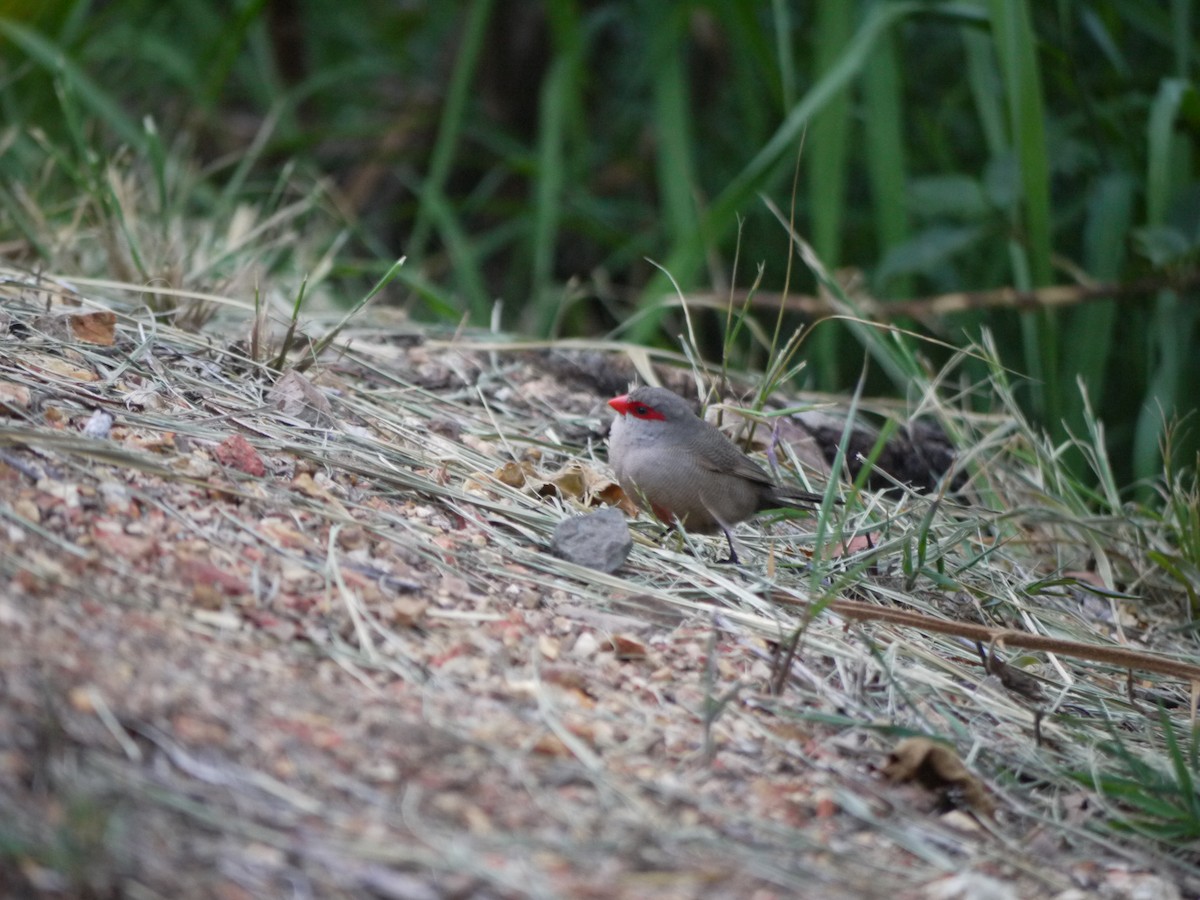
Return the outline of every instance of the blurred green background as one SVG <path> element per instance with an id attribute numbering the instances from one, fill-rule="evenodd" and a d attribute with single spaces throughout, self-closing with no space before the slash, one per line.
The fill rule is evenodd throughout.
<path id="1" fill-rule="evenodd" d="M 1080 392 L 1103 423 L 1115 471 L 1125 485 L 1160 474 L 1165 423 L 1185 420 L 1172 445 L 1180 464 L 1195 463 L 1200 364 L 1200 183 L 1197 178 L 1196 10 L 1188 0 L 988 0 L 924 3 L 866 0 L 671 2 L 315 0 L 49 2 L 0 0 L 0 253 L 11 264 L 217 290 L 238 254 L 215 250 L 197 264 L 199 238 L 180 222 L 217 221 L 226 237 L 246 203 L 281 211 L 308 184 L 308 213 L 339 221 L 345 233 L 306 255 L 291 250 L 318 226 L 298 217 L 290 237 L 254 250 L 260 277 L 283 276 L 323 258 L 329 284 L 370 281 L 403 254 L 409 259 L 388 297 L 418 318 L 494 326 L 497 307 L 503 329 L 535 336 L 606 335 L 675 346 L 683 326 L 675 289 L 721 299 L 759 285 L 751 308 L 770 334 L 785 285 L 790 298 L 819 294 L 818 278 L 789 252 L 789 233 L 767 206 L 773 202 L 846 289 L 851 308 L 961 346 L 988 328 L 1019 385 L 1017 397 L 1051 434 L 1064 441 L 1095 425 Z M 803 386 L 840 392 L 854 386 L 870 344 L 888 336 L 826 320 L 806 340 Z M 1004 288 L 1026 293 L 943 316 L 923 314 L 929 297 Z M 696 310 L 700 349 L 711 358 L 724 353 L 725 310 Z M 747 328 L 732 350 L 737 365 L 762 367 L 771 348 Z M 129 223 L 131 196 L 140 190 L 142 220 L 160 223 L 162 261 Z M 868 388 L 905 394 L 905 373 L 875 365 Z M 86 257 L 82 231 L 108 216 L 106 252 Z M 950 356 L 945 348 L 919 343 L 918 358 L 934 370 Z M 989 371 L 969 362 L 958 371 L 966 395 Z M 811 306 L 785 314 L 786 332 L 821 315 Z M 121 244 L 127 264 L 114 267 L 114 245 Z"/>

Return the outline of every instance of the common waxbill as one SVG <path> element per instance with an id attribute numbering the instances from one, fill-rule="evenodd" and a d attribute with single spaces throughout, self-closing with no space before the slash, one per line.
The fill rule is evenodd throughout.
<path id="1" fill-rule="evenodd" d="M 697 417 L 685 400 L 665 388 L 643 386 L 607 402 L 616 412 L 609 438 L 609 460 L 624 492 L 667 524 L 681 524 L 686 530 L 701 533 L 723 532 L 730 543 L 731 561 L 738 561 L 729 529 L 758 512 L 785 507 L 807 507 L 821 502 L 822 496 L 777 485 L 771 475 L 711 424 Z"/>

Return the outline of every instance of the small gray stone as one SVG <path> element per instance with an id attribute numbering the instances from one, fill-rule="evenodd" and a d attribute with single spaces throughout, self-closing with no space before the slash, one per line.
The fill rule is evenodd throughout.
<path id="1" fill-rule="evenodd" d="M 89 438 L 106 439 L 110 434 L 114 421 L 112 416 L 102 410 L 95 410 L 83 426 L 83 434 Z"/>
<path id="2" fill-rule="evenodd" d="M 556 527 L 551 546 L 553 554 L 568 561 L 608 573 L 615 572 L 624 562 L 632 548 L 632 537 L 624 514 L 616 507 L 607 507 L 596 512 L 564 520 Z"/>

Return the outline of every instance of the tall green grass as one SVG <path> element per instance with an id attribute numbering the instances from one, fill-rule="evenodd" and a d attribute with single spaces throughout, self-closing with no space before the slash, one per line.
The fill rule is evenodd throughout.
<path id="1" fill-rule="evenodd" d="M 1081 389 L 1106 425 L 1120 481 L 1126 485 L 1160 473 L 1163 428 L 1195 407 L 1200 368 L 1196 283 L 1200 243 L 1200 191 L 1195 160 L 1194 5 L 1190 0 L 1103 0 L 1046 4 L 1020 0 L 797 2 L 582 3 L 577 0 L 448 4 L 305 4 L 297 22 L 302 59 L 289 59 L 269 2 L 179 5 L 123 0 L 101 5 L 77 0 L 44 8 L 10 3 L 0 24 L 1 237 L 34 232 L 28 198 L 52 215 L 62 186 L 48 182 L 45 162 L 85 140 L 102 156 L 123 145 L 152 153 L 147 115 L 167 152 L 181 132 L 213 164 L 241 154 L 250 165 L 214 167 L 214 181 L 245 197 L 270 188 L 269 170 L 292 158 L 345 187 L 374 165 L 380 172 L 350 210 L 358 240 L 339 266 L 368 282 L 406 253 L 401 301 L 419 316 L 489 323 L 499 300 L 505 327 L 537 335 L 614 332 L 637 341 L 675 343 L 682 327 L 668 273 L 683 290 L 747 287 L 762 264 L 761 292 L 783 287 L 790 240 L 763 201 L 789 202 L 792 167 L 803 143 L 796 226 L 827 269 L 857 269 L 878 303 L 954 291 L 1158 279 L 1145 295 L 1091 300 L 1071 308 L 975 311 L 920 325 L 957 344 L 991 328 L 1007 365 L 1026 375 L 1017 397 L 1064 448 L 1086 425 Z M 808 386 L 845 391 L 859 377 L 864 338 L 842 324 L 823 323 L 806 343 Z M 698 312 L 700 351 L 722 353 L 721 314 Z M 868 389 L 904 391 L 904 378 L 873 368 Z M 1186 462 L 1200 445 L 1194 428 L 1171 442 Z M 794 294 L 815 292 L 819 277 L 801 269 L 789 284 Z"/>

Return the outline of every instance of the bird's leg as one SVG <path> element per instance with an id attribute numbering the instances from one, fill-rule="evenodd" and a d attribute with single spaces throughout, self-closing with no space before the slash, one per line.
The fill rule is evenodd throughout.
<path id="1" fill-rule="evenodd" d="M 727 559 L 717 561 L 720 564 L 739 565 L 740 563 L 736 550 L 731 532 L 728 527 L 721 525 L 722 531 L 727 539 L 729 545 L 730 555 Z"/>

